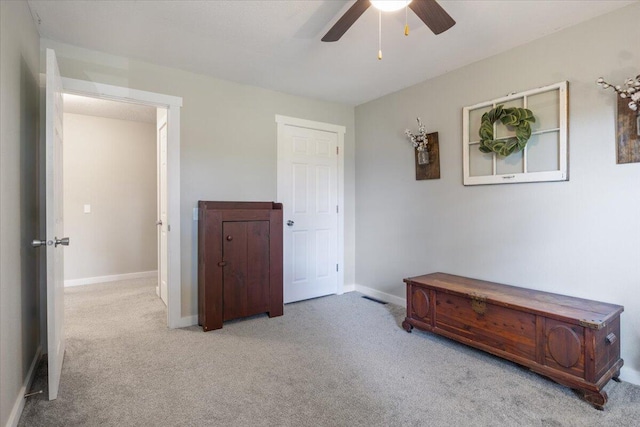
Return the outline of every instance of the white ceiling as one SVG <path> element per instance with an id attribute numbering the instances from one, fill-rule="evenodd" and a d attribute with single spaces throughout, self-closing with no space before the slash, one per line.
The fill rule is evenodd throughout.
<path id="1" fill-rule="evenodd" d="M 132 121 L 150 123 L 156 123 L 157 109 L 153 107 L 124 102 L 120 102 L 70 94 L 64 94 L 64 113 L 78 114 Z"/>
<path id="2" fill-rule="evenodd" d="M 72 1 L 28 0 L 42 37 L 87 48 L 214 76 L 224 79 L 298 95 L 353 105 L 357 105 L 496 54 L 632 3 L 639 0 L 494 0 L 438 1 L 458 24 L 436 37 L 410 9 L 408 15 L 411 32 L 408 38 L 403 35 L 404 11 L 383 15 L 383 61 L 377 61 L 377 11 L 370 7 L 338 42 L 324 43 L 319 40 L 354 1 L 196 1 L 184 0 L 162 1 Z"/>

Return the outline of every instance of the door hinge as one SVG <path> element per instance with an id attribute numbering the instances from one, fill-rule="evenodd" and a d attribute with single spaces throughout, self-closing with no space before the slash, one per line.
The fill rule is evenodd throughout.
<path id="1" fill-rule="evenodd" d="M 169 225 L 167 225 L 167 231 L 171 232 L 169 231 L 171 231 L 171 226 Z"/>
<path id="2" fill-rule="evenodd" d="M 336 146 L 336 154 L 339 155 L 339 148 L 340 147 Z"/>
<path id="3" fill-rule="evenodd" d="M 339 207 L 340 206 L 336 205 L 336 213 L 339 213 Z"/>
<path id="4" fill-rule="evenodd" d="M 339 270 L 339 264 L 336 264 L 336 272 L 340 271 Z"/>

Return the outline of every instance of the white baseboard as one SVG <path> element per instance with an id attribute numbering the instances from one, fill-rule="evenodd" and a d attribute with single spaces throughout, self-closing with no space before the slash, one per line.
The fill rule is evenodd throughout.
<path id="1" fill-rule="evenodd" d="M 351 292 L 355 291 L 355 284 L 351 284 L 349 285 L 344 285 L 343 288 L 343 293 Z"/>
<path id="2" fill-rule="evenodd" d="M 636 385 L 640 385 L 640 371 L 635 370 L 629 367 L 622 366 L 621 371 L 620 377 L 623 381 L 631 383 Z"/>
<path id="3" fill-rule="evenodd" d="M 77 279 L 65 280 L 64 285 L 65 287 L 69 287 L 86 285 L 125 280 L 144 278 L 149 278 L 156 277 L 158 273 L 156 269 L 156 271 L 152 271 L 129 273 L 105 276 L 100 276 Z"/>
<path id="4" fill-rule="evenodd" d="M 193 315 L 191 316 L 187 316 L 181 317 L 179 321 L 174 325 L 170 326 L 173 328 L 182 328 L 187 327 L 194 326 L 198 324 L 198 317 L 197 315 Z"/>
<path id="5" fill-rule="evenodd" d="M 35 374 L 35 370 L 41 355 L 41 348 L 40 345 L 37 349 L 27 374 L 23 385 L 20 389 L 12 410 L 7 421 L 6 427 L 15 427 L 17 426 L 23 411 L 25 404 L 25 400 L 24 395 L 30 390 Z"/>
<path id="6" fill-rule="evenodd" d="M 406 306 L 406 299 L 371 288 L 361 285 L 355 284 L 353 286 L 353 290 L 360 293 L 373 298 L 386 302 L 391 303 L 402 306 Z"/>

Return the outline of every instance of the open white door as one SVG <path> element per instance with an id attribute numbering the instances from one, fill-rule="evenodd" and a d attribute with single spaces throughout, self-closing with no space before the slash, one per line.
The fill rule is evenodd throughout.
<path id="1" fill-rule="evenodd" d="M 49 401 L 57 398 L 63 362 L 65 348 L 64 331 L 64 298 L 63 249 L 60 245 L 68 246 L 69 238 L 63 238 L 63 194 L 62 169 L 63 113 L 62 83 L 55 54 L 52 49 L 47 49 L 46 56 L 46 234 L 46 242 L 38 242 L 41 244 L 46 243 L 47 281 L 47 330 L 48 352 L 48 379 Z"/>
<path id="2" fill-rule="evenodd" d="M 162 108 L 158 108 L 157 119 L 157 136 L 158 142 L 157 146 L 158 158 L 158 178 L 157 182 L 158 188 L 158 219 L 156 223 L 158 227 L 158 295 L 167 306 L 168 278 L 168 249 L 167 222 L 168 203 L 166 195 L 168 191 L 167 186 L 167 118 L 167 110 Z"/>

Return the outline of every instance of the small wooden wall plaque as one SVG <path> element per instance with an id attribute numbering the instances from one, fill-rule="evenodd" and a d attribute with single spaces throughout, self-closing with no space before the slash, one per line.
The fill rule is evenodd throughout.
<path id="1" fill-rule="evenodd" d="M 616 128 L 617 150 L 617 164 L 640 162 L 640 139 L 638 125 L 639 127 L 638 113 L 630 109 L 628 105 L 629 100 L 618 97 L 617 110 L 617 123 Z"/>
<path id="2" fill-rule="evenodd" d="M 438 132 L 437 132 L 427 134 L 429 159 L 429 164 L 422 165 L 418 163 L 418 150 L 414 148 L 415 154 L 416 181 L 417 180 L 440 179 L 439 147 Z"/>

